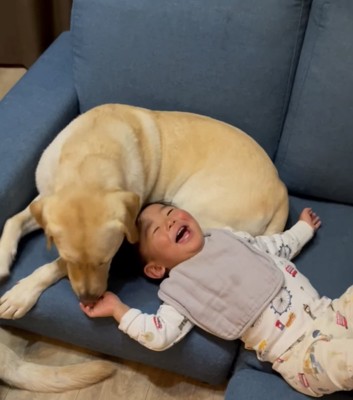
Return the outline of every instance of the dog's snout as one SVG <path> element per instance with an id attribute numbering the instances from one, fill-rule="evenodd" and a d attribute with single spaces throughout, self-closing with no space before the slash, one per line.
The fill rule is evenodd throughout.
<path id="1" fill-rule="evenodd" d="M 94 306 L 97 302 L 99 300 L 100 296 L 88 294 L 84 294 L 79 296 L 79 299 L 82 304 L 86 306 Z"/>

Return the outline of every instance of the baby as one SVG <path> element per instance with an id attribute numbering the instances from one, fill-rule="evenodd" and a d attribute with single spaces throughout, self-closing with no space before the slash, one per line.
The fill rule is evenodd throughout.
<path id="1" fill-rule="evenodd" d="M 137 221 L 140 236 L 139 250 L 145 262 L 144 272 L 149 278 L 162 280 L 158 294 L 163 303 L 154 315 L 145 314 L 123 303 L 115 294 L 108 292 L 92 307 L 80 305 L 82 310 L 90 317 L 113 317 L 119 324 L 119 329 L 148 348 L 154 350 L 165 350 L 182 339 L 195 325 L 215 335 L 228 340 L 241 339 L 247 348 L 255 351 L 259 360 L 271 362 L 274 370 L 280 373 L 291 386 L 300 392 L 316 397 L 339 390 L 351 390 L 353 386 L 353 331 L 349 322 L 352 318 L 353 288 L 349 288 L 339 299 L 333 300 L 319 296 L 306 277 L 299 272 L 291 260 L 313 236 L 321 224 L 320 218 L 309 208 L 305 208 L 300 215 L 299 220 L 292 228 L 280 234 L 254 237 L 244 232 L 234 232 L 229 229 L 211 229 L 204 233 L 197 221 L 187 212 L 171 205 L 157 203 L 147 206 L 140 214 Z"/>

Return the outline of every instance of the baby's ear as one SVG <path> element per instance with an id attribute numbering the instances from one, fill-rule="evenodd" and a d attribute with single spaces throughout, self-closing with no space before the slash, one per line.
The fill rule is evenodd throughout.
<path id="1" fill-rule="evenodd" d="M 157 264 L 153 262 L 148 262 L 144 267 L 144 272 L 146 276 L 152 279 L 161 279 L 164 277 L 166 272 L 166 268 Z"/>

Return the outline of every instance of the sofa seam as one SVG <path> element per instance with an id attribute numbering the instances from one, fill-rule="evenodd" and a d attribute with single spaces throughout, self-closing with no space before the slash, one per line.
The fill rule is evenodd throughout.
<path id="1" fill-rule="evenodd" d="M 315 34 L 313 37 L 313 42 L 311 46 L 310 53 L 311 53 L 307 63 L 305 67 L 303 65 L 303 79 L 296 84 L 298 88 L 297 93 L 297 99 L 291 111 L 292 119 L 295 119 L 298 109 L 300 103 L 301 103 L 300 99 L 302 98 L 305 85 L 306 80 L 307 81 L 310 68 L 314 54 L 314 51 L 316 47 L 318 42 L 319 31 L 317 28 Z M 277 147 L 277 151 L 275 161 L 279 170 L 283 166 L 286 160 L 290 143 L 292 139 L 292 134 L 288 135 L 288 139 L 283 139 L 282 136 L 284 130 L 287 122 L 288 111 L 291 106 L 292 101 L 292 97 L 290 97 L 290 101 L 288 103 L 288 107 L 285 119 L 282 128 L 282 132 L 281 136 L 283 149 L 282 151 L 282 155 L 277 159 L 278 149 Z M 319 26 L 322 19 L 322 7 L 321 12 L 317 26 Z M 307 34 L 307 28 L 304 36 L 303 45 Z M 301 53 L 298 62 L 298 68 L 299 66 L 301 57 Z M 295 82 L 295 78 L 293 86 L 294 88 Z M 309 17 L 310 20 L 310 14 Z"/>
<path id="2" fill-rule="evenodd" d="M 308 17 L 304 33 L 302 38 L 303 39 L 299 40 L 300 35 L 299 35 L 302 22 L 305 4 L 305 0 L 301 0 L 301 9 L 296 32 L 296 38 L 293 49 L 292 54 L 288 76 L 287 78 L 286 89 L 283 96 L 283 104 L 281 114 L 281 120 L 279 126 L 279 130 L 280 134 L 277 143 L 276 150 L 273 158 L 275 160 L 277 155 L 278 149 L 278 145 L 281 139 L 285 122 L 289 107 L 292 92 L 296 74 L 298 67 L 300 59 L 300 52 L 298 52 L 299 46 L 300 41 L 303 46 L 305 37 L 306 31 L 309 21 L 310 12 L 311 4 L 308 11 Z M 295 64 L 296 55 L 297 54 L 298 58 Z"/>

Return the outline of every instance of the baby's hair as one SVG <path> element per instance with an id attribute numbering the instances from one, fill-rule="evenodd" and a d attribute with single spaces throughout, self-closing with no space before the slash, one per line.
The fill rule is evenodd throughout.
<path id="1" fill-rule="evenodd" d="M 136 247 L 139 257 L 141 270 L 141 274 L 148 280 L 155 283 L 159 283 L 165 278 L 168 276 L 168 270 L 163 278 L 159 279 L 152 279 L 145 275 L 144 271 L 144 267 L 147 261 L 144 257 L 139 247 L 139 242 L 138 244 L 137 242 Z M 145 209 L 152 205 L 157 204 L 161 204 L 167 206 L 176 206 L 170 201 L 161 200 L 159 201 L 145 203 L 141 208 L 138 215 L 137 215 L 135 223 L 138 225 L 138 221 L 141 214 Z"/>
<path id="2" fill-rule="evenodd" d="M 174 204 L 170 201 L 161 200 L 159 201 L 150 202 L 143 204 L 143 205 L 140 210 L 136 218 L 136 225 L 137 223 L 139 218 L 142 212 L 147 208 L 152 205 L 157 204 L 161 204 L 167 206 L 174 206 Z"/>

